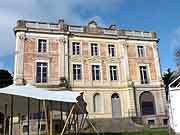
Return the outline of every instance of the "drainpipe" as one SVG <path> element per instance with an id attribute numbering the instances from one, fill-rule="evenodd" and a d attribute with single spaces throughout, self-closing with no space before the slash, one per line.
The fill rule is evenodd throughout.
<path id="1" fill-rule="evenodd" d="M 69 32 L 68 31 L 67 38 L 67 42 L 68 56 L 68 83 L 70 83 L 70 48 L 69 41 L 69 37 L 71 33 Z"/>

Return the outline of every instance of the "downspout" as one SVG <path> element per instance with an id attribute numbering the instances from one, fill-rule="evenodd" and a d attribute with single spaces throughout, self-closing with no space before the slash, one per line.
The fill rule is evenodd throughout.
<path id="1" fill-rule="evenodd" d="M 67 55 L 68 59 L 68 75 L 67 80 L 68 86 L 66 87 L 70 88 L 71 87 L 70 84 L 70 43 L 69 38 L 71 34 L 69 31 L 67 34 L 67 48 L 68 50 L 67 51 L 68 55 L 67 53 L 68 57 Z"/>

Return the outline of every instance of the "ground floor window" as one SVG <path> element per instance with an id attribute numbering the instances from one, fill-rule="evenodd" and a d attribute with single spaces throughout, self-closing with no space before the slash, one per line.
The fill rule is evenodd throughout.
<path id="1" fill-rule="evenodd" d="M 102 105 L 101 102 L 101 95 L 98 93 L 96 93 L 93 97 L 93 106 L 94 112 L 101 112 Z"/>

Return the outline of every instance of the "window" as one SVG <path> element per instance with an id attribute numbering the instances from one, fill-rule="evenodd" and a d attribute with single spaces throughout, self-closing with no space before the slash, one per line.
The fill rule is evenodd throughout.
<path id="1" fill-rule="evenodd" d="M 72 45 L 72 49 L 73 55 L 80 55 L 80 43 L 78 42 L 73 42 Z"/>
<path id="2" fill-rule="evenodd" d="M 145 66 L 140 66 L 140 72 L 141 84 L 147 84 L 148 82 L 148 76 L 147 67 Z"/>
<path id="3" fill-rule="evenodd" d="M 73 79 L 76 80 L 81 80 L 81 65 L 79 64 L 73 64 Z"/>
<path id="4" fill-rule="evenodd" d="M 168 119 L 163 119 L 163 123 L 164 125 L 168 125 Z"/>
<path id="5" fill-rule="evenodd" d="M 92 65 L 92 80 L 100 80 L 100 66 L 98 65 Z"/>
<path id="6" fill-rule="evenodd" d="M 117 80 L 117 66 L 110 66 L 110 79 L 113 80 Z"/>
<path id="7" fill-rule="evenodd" d="M 48 64 L 45 62 L 37 62 L 36 73 L 36 82 L 39 83 L 47 83 L 47 79 L 48 69 Z"/>
<path id="8" fill-rule="evenodd" d="M 109 44 L 108 47 L 109 56 L 114 57 L 115 55 L 115 46 L 111 44 Z"/>
<path id="9" fill-rule="evenodd" d="M 47 40 L 43 39 L 38 39 L 38 52 L 47 52 Z"/>
<path id="10" fill-rule="evenodd" d="M 138 52 L 138 57 L 144 57 L 145 55 L 144 50 L 144 46 L 137 46 Z"/>
<path id="11" fill-rule="evenodd" d="M 93 97 L 93 106 L 94 112 L 101 112 L 101 108 L 102 106 L 101 101 L 101 97 L 99 93 L 96 93 Z"/>
<path id="12" fill-rule="evenodd" d="M 148 120 L 148 124 L 150 127 L 155 125 L 155 120 Z"/>
<path id="13" fill-rule="evenodd" d="M 98 45 L 94 43 L 91 43 L 91 56 L 97 56 L 98 54 Z"/>

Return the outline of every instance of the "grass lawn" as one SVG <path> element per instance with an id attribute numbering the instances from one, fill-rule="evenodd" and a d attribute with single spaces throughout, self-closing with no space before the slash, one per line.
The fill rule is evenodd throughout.
<path id="1" fill-rule="evenodd" d="M 144 131 L 138 132 L 131 132 L 117 133 L 103 133 L 105 134 L 101 133 L 99 134 L 102 135 L 168 135 L 169 133 L 168 134 L 168 129 L 145 129 Z M 83 135 L 97 135 L 94 133 L 90 133 L 88 134 L 80 134 Z"/>

